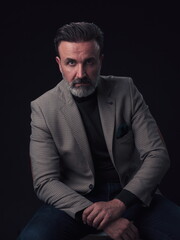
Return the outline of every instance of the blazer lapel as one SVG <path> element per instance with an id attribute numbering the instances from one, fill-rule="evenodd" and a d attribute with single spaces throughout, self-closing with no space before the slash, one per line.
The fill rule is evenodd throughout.
<path id="1" fill-rule="evenodd" d="M 84 127 L 79 111 L 74 101 L 72 96 L 67 88 L 66 84 L 63 79 L 63 81 L 61 83 L 61 87 L 62 91 L 60 95 L 61 101 L 63 100 L 65 104 L 61 104 L 60 109 L 61 111 L 64 115 L 68 124 L 72 131 L 72 133 L 78 145 L 81 150 L 85 160 L 88 161 L 89 166 L 90 168 L 93 172 L 94 174 L 94 169 L 92 161 L 92 158 L 88 141 Z"/>
<path id="2" fill-rule="evenodd" d="M 100 116 L 103 130 L 105 139 L 110 156 L 113 161 L 114 161 L 113 156 L 113 138 L 114 134 L 115 118 L 115 101 L 110 95 L 110 89 L 107 88 L 103 85 L 102 87 L 100 83 L 100 85 L 98 89 L 98 101 Z"/>

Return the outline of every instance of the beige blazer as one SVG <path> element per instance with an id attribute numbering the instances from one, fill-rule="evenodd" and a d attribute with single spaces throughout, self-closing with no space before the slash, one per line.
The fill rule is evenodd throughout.
<path id="1" fill-rule="evenodd" d="M 93 162 L 84 127 L 77 107 L 66 85 L 65 80 L 62 80 L 56 87 L 47 92 L 31 103 L 32 112 L 31 116 L 32 120 L 31 124 L 32 130 L 30 144 L 30 155 L 32 167 L 33 184 L 38 197 L 45 202 L 53 205 L 57 208 L 63 210 L 73 217 L 77 211 L 79 211 L 92 204 L 92 203 L 83 196 L 91 191 L 95 185 L 94 178 L 94 171 Z M 133 83 L 132 78 L 108 76 L 101 76 L 97 91 L 98 93 L 98 103 L 101 121 L 105 139 L 110 157 L 118 173 L 122 187 L 136 195 L 145 205 L 149 205 L 153 194 L 169 166 L 169 157 L 164 143 L 161 138 L 157 125 L 150 112 L 141 95 Z"/>

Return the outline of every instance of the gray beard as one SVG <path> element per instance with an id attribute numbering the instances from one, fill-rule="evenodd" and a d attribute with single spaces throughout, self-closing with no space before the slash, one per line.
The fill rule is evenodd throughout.
<path id="1" fill-rule="evenodd" d="M 72 95 L 73 95 L 80 98 L 82 97 L 86 97 L 90 95 L 95 91 L 96 87 L 92 86 L 88 86 L 87 88 L 87 86 L 83 86 L 76 88 L 71 88 L 69 85 L 69 89 Z"/>
<path id="2" fill-rule="evenodd" d="M 96 89 L 99 81 L 99 77 L 97 77 L 97 79 L 93 82 L 95 83 L 89 82 L 92 83 L 88 86 L 82 86 L 76 87 L 74 86 L 74 82 L 70 83 L 65 79 L 66 84 L 68 89 L 71 93 L 73 95 L 80 98 L 82 97 L 86 97 L 92 94 Z"/>

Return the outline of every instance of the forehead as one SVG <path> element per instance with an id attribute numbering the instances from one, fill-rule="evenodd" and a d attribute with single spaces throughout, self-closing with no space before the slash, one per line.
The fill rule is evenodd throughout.
<path id="1" fill-rule="evenodd" d="M 99 55 L 100 50 L 99 46 L 96 41 L 92 40 L 93 41 L 78 42 L 74 42 L 62 41 L 59 45 L 58 49 L 60 57 L 69 58 L 69 57 L 73 58 L 82 57 L 95 57 L 98 55 Z"/>

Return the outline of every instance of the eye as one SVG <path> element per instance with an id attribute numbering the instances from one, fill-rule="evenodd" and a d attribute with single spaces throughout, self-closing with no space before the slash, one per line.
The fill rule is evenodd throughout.
<path id="1" fill-rule="evenodd" d="M 76 65 L 76 61 L 72 59 L 68 59 L 70 60 L 67 60 L 66 64 L 70 66 L 75 66 Z"/>
<path id="2" fill-rule="evenodd" d="M 94 65 L 95 63 L 95 59 L 93 58 L 89 58 L 91 59 L 87 59 L 85 63 L 88 65 Z"/>

